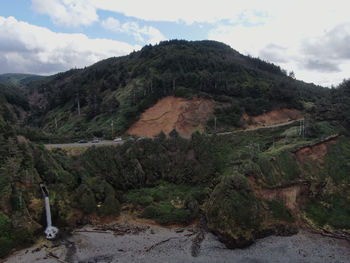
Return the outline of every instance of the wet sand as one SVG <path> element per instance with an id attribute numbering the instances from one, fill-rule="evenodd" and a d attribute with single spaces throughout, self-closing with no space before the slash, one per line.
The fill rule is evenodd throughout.
<path id="1" fill-rule="evenodd" d="M 343 241 L 305 232 L 289 237 L 280 237 L 272 236 L 259 240 L 248 248 L 231 250 L 226 248 L 212 233 L 202 232 L 202 238 L 198 238 L 200 232 L 194 233 L 194 226 L 185 227 L 181 233 L 177 233 L 178 228 L 167 228 L 151 225 L 149 229 L 137 234 L 128 234 L 121 236 L 115 236 L 112 232 L 108 233 L 77 232 L 70 236 L 54 242 L 44 241 L 48 248 L 38 245 L 15 253 L 4 262 L 11 263 L 26 263 L 30 262 L 45 263 L 56 263 L 61 261 L 55 258 L 50 258 L 46 255 L 51 252 L 63 262 L 92 263 L 139 262 L 152 262 L 157 263 L 170 262 L 226 262 L 249 263 L 305 262 L 312 263 L 350 262 L 350 243 Z M 87 227 L 83 229 L 92 229 Z M 193 252 L 197 249 L 197 253 Z"/>

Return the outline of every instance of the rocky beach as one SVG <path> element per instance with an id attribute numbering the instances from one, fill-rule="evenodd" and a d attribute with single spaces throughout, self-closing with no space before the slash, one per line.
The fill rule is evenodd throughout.
<path id="1" fill-rule="evenodd" d="M 30 262 L 45 263 L 67 262 L 72 263 L 103 263 L 126 262 L 207 262 L 229 262 L 252 263 L 303 262 L 313 263 L 350 262 L 350 245 L 347 241 L 335 239 L 303 231 L 294 236 L 286 237 L 272 236 L 258 240 L 248 248 L 231 250 L 218 240 L 216 236 L 197 225 L 192 225 L 185 227 L 163 227 L 152 224 L 140 224 L 112 223 L 102 227 L 88 226 L 78 229 L 71 234 L 52 242 L 44 239 L 33 247 L 16 252 L 6 259 L 5 263 L 26 263 Z"/>

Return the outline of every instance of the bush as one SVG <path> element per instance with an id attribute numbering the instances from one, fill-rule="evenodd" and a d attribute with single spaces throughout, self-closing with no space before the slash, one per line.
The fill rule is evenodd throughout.
<path id="1" fill-rule="evenodd" d="M 141 215 L 141 217 L 151 219 L 156 218 L 158 214 L 157 208 L 153 205 L 149 205 L 151 206 L 147 206 L 144 210 Z"/>
<path id="2" fill-rule="evenodd" d="M 320 200 L 312 199 L 306 204 L 305 210 L 307 214 L 317 225 L 322 226 L 328 224 L 335 228 L 340 229 L 350 229 L 350 200 L 346 192 L 342 195 L 339 194 L 326 196 Z"/>
<path id="3" fill-rule="evenodd" d="M 290 210 L 286 207 L 284 203 L 279 200 L 273 200 L 268 202 L 268 205 L 271 211 L 274 218 L 280 220 L 292 223 L 293 221 L 294 223 L 295 219 Z"/>
<path id="4" fill-rule="evenodd" d="M 206 207 L 205 211 L 208 224 L 208 228 L 218 234 L 220 239 L 230 248 L 243 247 L 252 243 L 255 237 L 255 233 L 258 229 L 260 225 L 261 219 L 260 207 L 248 179 L 241 175 L 236 173 L 228 176 L 224 176 L 219 184 L 215 188 L 211 195 Z"/>
<path id="5" fill-rule="evenodd" d="M 2 258 L 8 255 L 10 252 L 13 246 L 13 241 L 7 237 L 1 236 L 0 237 L 0 258 Z"/>
<path id="6" fill-rule="evenodd" d="M 107 196 L 103 203 L 101 210 L 101 215 L 104 216 L 110 215 L 117 216 L 120 214 L 120 204 L 118 200 L 114 197 L 115 196 L 111 194 Z"/>

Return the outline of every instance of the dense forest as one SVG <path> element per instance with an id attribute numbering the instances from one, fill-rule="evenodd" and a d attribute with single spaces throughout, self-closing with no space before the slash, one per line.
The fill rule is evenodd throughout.
<path id="1" fill-rule="evenodd" d="M 296 80 L 279 67 L 259 59 L 242 55 L 225 44 L 213 41 L 196 41 L 192 42 L 177 40 L 163 42 L 155 46 L 146 46 L 139 51 L 123 57 L 111 58 L 104 60 L 84 69 L 75 69 L 30 83 L 28 89 L 32 104 L 32 114 L 27 124 L 38 126 L 46 132 L 58 135 L 68 134 L 73 137 L 111 136 L 110 126 L 111 120 L 115 122 L 116 132 L 122 134 L 133 123 L 139 118 L 140 113 L 156 103 L 160 98 L 171 95 L 188 98 L 197 97 L 209 98 L 225 105 L 226 107 L 217 109 L 216 113 L 219 124 L 235 126 L 242 112 L 255 116 L 276 108 L 289 108 L 302 109 L 302 102 L 314 102 L 329 95 L 329 90 L 321 87 Z M 229 111 L 232 116 L 224 117 Z"/>
<path id="2" fill-rule="evenodd" d="M 200 216 L 204 217 L 209 230 L 216 234 L 230 248 L 243 247 L 266 235 L 289 235 L 297 232 L 299 227 L 331 232 L 350 231 L 350 199 L 348 194 L 350 187 L 350 80 L 346 80 L 336 88 L 328 89 L 298 81 L 277 66 L 254 58 L 244 56 L 221 43 L 210 41 L 189 42 L 176 40 L 163 42 L 156 46 L 148 46 L 125 57 L 107 59 L 84 69 L 77 69 L 32 81 L 20 87 L 0 83 L 0 258 L 7 256 L 12 250 L 29 246 L 41 236 L 45 227 L 45 209 L 39 182 L 45 182 L 49 190 L 54 224 L 64 233 L 80 225 L 91 223 L 90 216 L 102 218 L 108 215 L 118 216 L 121 212 L 136 211 L 139 217 L 151 219 L 160 224 L 189 224 Z M 182 139 L 175 129 L 168 136 L 162 132 L 153 138 L 125 142 L 117 146 L 84 147 L 74 154 L 67 149 L 46 149 L 42 142 L 48 139 L 62 140 L 91 135 L 108 135 L 106 130 L 111 120 L 116 120 L 119 134 L 126 130 L 138 117 L 140 113 L 168 94 L 188 98 L 196 96 L 210 98 L 227 106 L 215 109 L 218 122 L 235 128 L 237 118 L 244 112 L 254 116 L 271 109 L 286 108 L 300 109 L 304 114 L 305 132 L 301 130 L 301 121 L 282 126 L 252 130 L 237 130 L 233 133 L 217 134 L 193 133 L 190 139 Z M 290 202 L 283 191 L 292 188 L 299 194 Z M 272 198 L 265 193 L 274 193 Z"/>

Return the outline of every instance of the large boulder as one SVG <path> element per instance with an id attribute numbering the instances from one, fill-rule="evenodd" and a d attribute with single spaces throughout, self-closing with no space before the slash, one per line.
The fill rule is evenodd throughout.
<path id="1" fill-rule="evenodd" d="M 228 248 L 240 248 L 245 247 L 253 243 L 262 219 L 260 207 L 255 195 L 252 187 L 248 180 L 242 174 L 235 173 L 235 174 L 224 176 L 219 184 L 215 188 L 211 195 L 209 200 L 206 205 L 206 216 L 208 228 L 216 234 L 218 235 L 220 240 L 225 243 Z"/>

